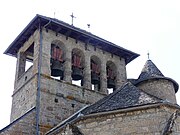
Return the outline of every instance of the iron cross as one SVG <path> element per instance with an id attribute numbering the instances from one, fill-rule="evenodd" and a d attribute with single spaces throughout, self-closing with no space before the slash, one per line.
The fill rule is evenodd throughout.
<path id="1" fill-rule="evenodd" d="M 147 53 L 148 57 L 148 61 L 150 58 L 149 56 L 150 56 L 149 52 Z"/>
<path id="2" fill-rule="evenodd" d="M 70 15 L 72 19 L 72 24 L 73 26 L 73 22 L 74 18 L 76 18 L 73 14 L 73 13 Z"/>

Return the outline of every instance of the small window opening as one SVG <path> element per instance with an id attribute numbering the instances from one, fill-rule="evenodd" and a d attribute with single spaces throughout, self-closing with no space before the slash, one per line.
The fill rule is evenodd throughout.
<path id="1" fill-rule="evenodd" d="M 58 99 L 56 97 L 54 101 L 56 103 L 58 103 Z"/>

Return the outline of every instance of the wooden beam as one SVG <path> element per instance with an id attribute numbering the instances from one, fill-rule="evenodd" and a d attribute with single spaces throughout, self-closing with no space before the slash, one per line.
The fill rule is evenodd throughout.
<path id="1" fill-rule="evenodd" d="M 69 36 L 70 36 L 71 32 L 71 31 L 72 30 L 68 30 L 65 34 L 66 38 L 67 41 Z"/>

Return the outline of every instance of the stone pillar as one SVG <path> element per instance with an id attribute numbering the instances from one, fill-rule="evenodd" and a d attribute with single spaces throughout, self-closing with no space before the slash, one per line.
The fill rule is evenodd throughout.
<path id="1" fill-rule="evenodd" d="M 116 85 L 115 83 L 116 87 L 115 86 L 116 89 L 120 87 L 126 82 L 127 82 L 126 69 L 125 61 L 126 60 L 122 59 L 120 60 L 115 63 L 117 68 L 117 69 L 116 73 L 117 71 L 116 76 Z"/>
<path id="2" fill-rule="evenodd" d="M 70 48 L 66 48 L 65 56 L 64 69 L 64 79 L 63 80 L 67 82 L 72 83 L 72 79 L 71 75 L 72 71 L 72 61 L 71 63 L 72 59 L 71 61 L 72 57 L 72 50 Z"/>
<path id="3" fill-rule="evenodd" d="M 17 81 L 20 76 L 25 72 L 26 60 L 26 54 L 25 56 L 24 52 L 18 52 L 17 56 L 16 69 L 15 81 L 15 85 Z"/>
<path id="4" fill-rule="evenodd" d="M 51 41 L 48 37 L 48 34 L 50 33 L 48 33 L 44 31 L 43 32 L 42 48 L 42 56 L 41 60 L 42 58 L 41 69 L 41 73 L 47 75 L 47 76 L 51 76 L 50 60 L 51 56 Z"/>
<path id="5" fill-rule="evenodd" d="M 83 77 L 84 84 L 83 82 L 83 87 L 87 89 L 91 89 L 91 72 L 90 63 L 90 59 L 89 55 L 85 55 L 85 59 L 84 70 L 83 69 L 84 73 L 84 79 Z"/>
<path id="6" fill-rule="evenodd" d="M 34 74 L 38 73 L 38 67 L 39 63 L 38 65 L 39 61 L 39 52 L 40 48 L 39 50 L 40 44 L 40 31 L 38 30 L 34 37 L 34 49 L 33 64 L 33 74 Z"/>
<path id="7" fill-rule="evenodd" d="M 107 85 L 107 80 L 106 67 L 106 60 L 102 60 L 101 63 L 100 77 L 100 91 L 103 93 L 108 94 Z"/>

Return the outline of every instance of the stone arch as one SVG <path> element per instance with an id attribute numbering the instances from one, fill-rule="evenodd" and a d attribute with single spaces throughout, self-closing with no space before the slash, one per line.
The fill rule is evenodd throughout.
<path id="1" fill-rule="evenodd" d="M 63 52 L 62 58 L 65 59 L 65 54 L 66 50 L 65 45 L 62 41 L 58 40 L 53 40 L 51 43 L 51 57 L 52 55 L 52 50 L 53 46 L 59 47 Z"/>
<path id="2" fill-rule="evenodd" d="M 101 62 L 100 58 L 96 57 L 98 56 L 92 55 L 90 61 L 91 67 L 90 65 L 91 69 L 91 84 L 94 86 L 94 90 L 99 91 L 101 87 L 100 85 L 101 83 L 101 76 L 100 78 L 101 70 L 100 72 L 101 66 Z"/>
<path id="3" fill-rule="evenodd" d="M 65 54 L 66 51 L 64 43 L 58 40 L 55 40 L 51 42 L 51 57 L 50 62 L 51 72 L 51 76 L 56 77 L 60 77 L 61 81 L 63 79 L 64 75 L 64 70 Z"/>
<path id="4" fill-rule="evenodd" d="M 77 48 L 73 48 L 72 51 L 72 61 L 71 59 L 72 65 L 72 73 L 71 77 L 72 75 L 72 80 L 78 81 L 79 79 L 81 82 L 81 87 L 83 84 L 83 79 L 84 75 L 83 77 L 83 72 L 85 61 L 85 59 L 83 51 Z"/>
<path id="5" fill-rule="evenodd" d="M 114 91 L 116 87 L 116 82 L 117 68 L 115 63 L 111 61 L 107 61 L 106 65 L 106 69 L 107 83 L 107 88 L 111 89 L 112 87 L 113 91 Z"/>
<path id="6" fill-rule="evenodd" d="M 75 54 L 76 54 L 81 57 L 81 65 L 84 69 L 85 60 L 85 56 L 83 52 L 83 51 L 78 48 L 73 48 L 72 51 L 72 55 Z"/>

